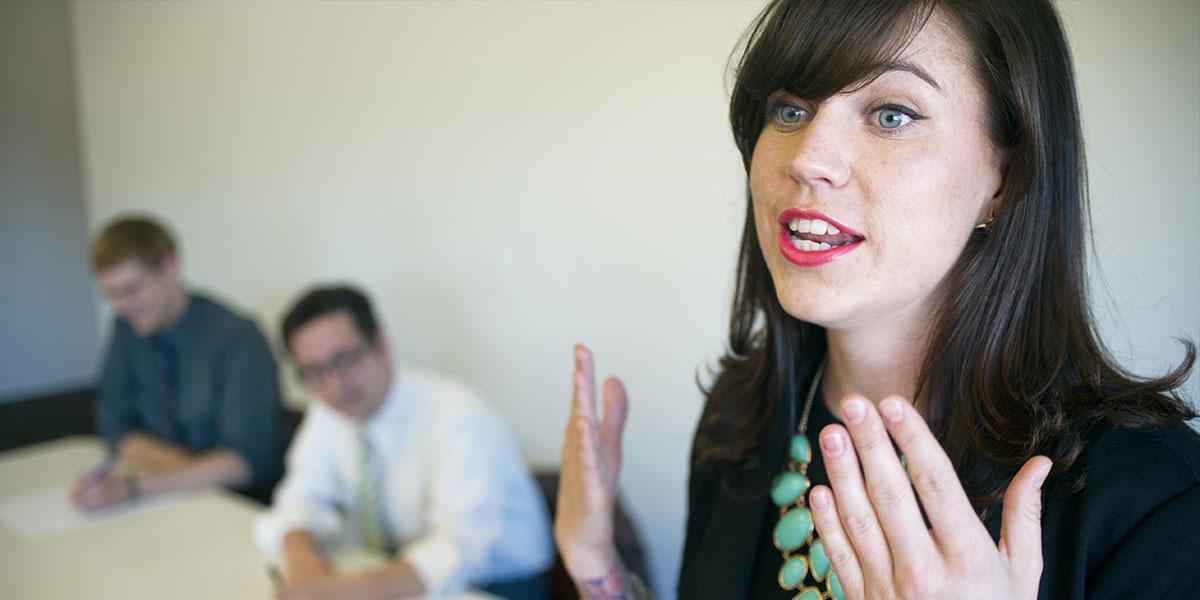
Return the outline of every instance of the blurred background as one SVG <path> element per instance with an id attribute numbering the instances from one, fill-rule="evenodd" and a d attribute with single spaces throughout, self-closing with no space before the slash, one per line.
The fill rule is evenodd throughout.
<path id="1" fill-rule="evenodd" d="M 88 238 L 113 216 L 134 210 L 161 218 L 176 233 L 188 282 L 254 317 L 277 345 L 277 319 L 300 290 L 316 282 L 351 281 L 372 293 L 400 359 L 457 374 L 481 389 L 511 422 L 531 465 L 555 466 L 570 396 L 571 346 L 581 340 L 595 349 L 600 373 L 622 375 L 632 396 L 621 489 L 642 531 L 659 597 L 672 597 L 683 533 L 688 447 L 703 399 L 697 387 L 724 348 L 735 252 L 744 206 L 744 173 L 727 128 L 727 59 L 761 1 L 655 2 L 52 2 L 20 0 L 0 3 L 0 402 L 22 416 L 65 395 L 87 398 L 112 319 L 89 275 Z M 1183 356 L 1177 338 L 1200 339 L 1200 3 L 1188 0 L 1060 1 L 1077 64 L 1089 158 L 1094 233 L 1093 300 L 1106 340 L 1125 365 L 1142 373 L 1162 373 Z M 289 403 L 300 408 L 308 401 L 287 371 Z M 1184 392 L 1196 402 L 1200 379 L 1194 372 Z"/>

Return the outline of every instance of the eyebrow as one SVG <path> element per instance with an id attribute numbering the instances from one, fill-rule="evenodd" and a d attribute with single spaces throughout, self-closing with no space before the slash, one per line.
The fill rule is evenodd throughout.
<path id="1" fill-rule="evenodd" d="M 941 88 L 937 81 L 923 68 L 915 64 L 903 60 L 893 62 L 884 68 L 883 72 L 901 71 L 910 73 L 918 77 L 930 85 L 937 90 L 941 92 Z"/>

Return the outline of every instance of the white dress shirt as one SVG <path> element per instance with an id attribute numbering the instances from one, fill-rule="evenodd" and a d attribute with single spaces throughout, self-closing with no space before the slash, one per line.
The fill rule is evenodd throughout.
<path id="1" fill-rule="evenodd" d="M 410 562 L 431 596 L 459 592 L 468 587 L 532 576 L 549 569 L 554 556 L 545 503 L 504 420 L 468 386 L 429 371 L 407 368 L 397 369 L 385 401 L 363 427 L 378 454 L 383 468 L 382 510 L 386 528 L 398 549 L 397 556 Z M 255 537 L 262 550 L 280 560 L 283 537 L 293 530 L 306 530 L 324 546 L 338 540 L 357 540 L 355 495 L 360 481 L 358 425 L 319 401 L 311 404 L 288 452 L 286 476 L 275 493 L 273 506 L 254 523 Z"/>

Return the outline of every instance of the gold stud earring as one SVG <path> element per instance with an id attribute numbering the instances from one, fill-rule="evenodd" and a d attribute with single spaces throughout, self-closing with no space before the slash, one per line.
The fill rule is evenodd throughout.
<path id="1" fill-rule="evenodd" d="M 975 230 L 980 230 L 985 231 L 990 229 L 995 219 L 995 206 L 993 205 L 989 210 L 988 214 L 985 220 L 974 227 Z"/>

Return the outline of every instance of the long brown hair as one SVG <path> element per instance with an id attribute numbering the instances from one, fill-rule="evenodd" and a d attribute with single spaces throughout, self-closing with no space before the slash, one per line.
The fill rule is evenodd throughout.
<path id="1" fill-rule="evenodd" d="M 730 124 L 748 174 L 753 150 L 763 126 L 767 96 L 780 89 L 815 102 L 872 80 L 899 55 L 936 10 L 948 17 L 973 50 L 973 66 L 987 98 L 990 138 L 1007 156 L 1000 206 L 990 230 L 976 232 L 943 282 L 926 357 L 917 382 L 916 400 L 953 462 L 969 495 L 978 508 L 996 501 L 1020 465 L 1034 454 L 1045 454 L 1055 461 L 1055 473 L 1068 469 L 1083 451 L 1088 433 L 1102 423 L 1131 426 L 1171 423 L 1196 416 L 1175 390 L 1187 379 L 1195 357 L 1194 344 L 1184 340 L 1185 358 L 1177 368 L 1159 378 L 1140 378 L 1120 368 L 1099 341 L 1086 299 L 1085 239 L 1087 208 L 1083 146 L 1071 58 L 1058 16 L 1048 0 L 912 0 L 904 3 L 851 0 L 773 0 L 753 23 L 742 44 L 730 106 Z M 707 395 L 708 406 L 697 435 L 695 457 L 702 464 L 750 467 L 760 444 L 773 431 L 794 426 L 796 401 L 826 349 L 823 328 L 795 319 L 782 309 L 757 240 L 748 187 L 746 217 L 739 253 L 727 351 Z"/>

